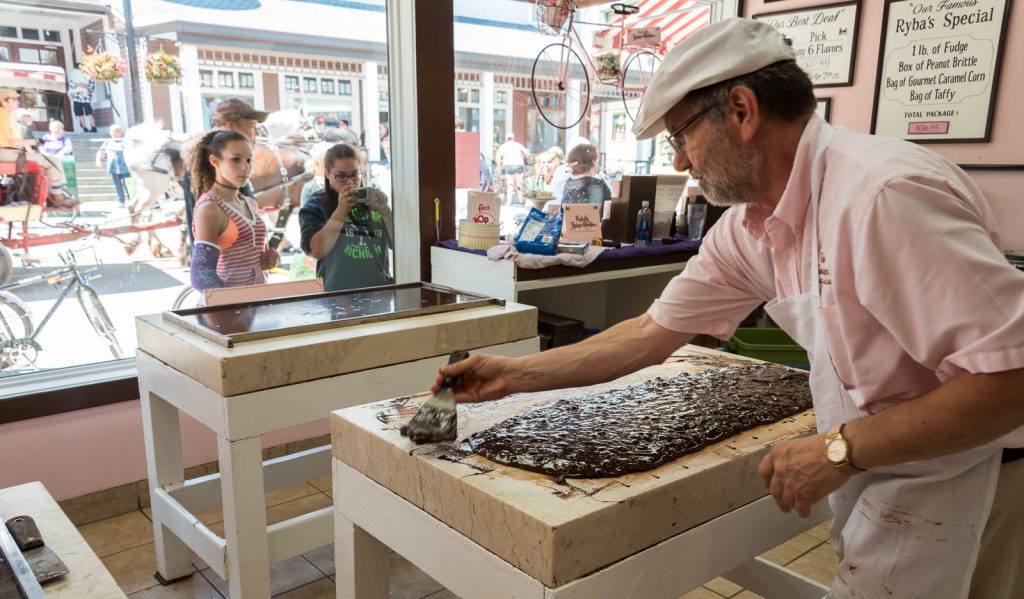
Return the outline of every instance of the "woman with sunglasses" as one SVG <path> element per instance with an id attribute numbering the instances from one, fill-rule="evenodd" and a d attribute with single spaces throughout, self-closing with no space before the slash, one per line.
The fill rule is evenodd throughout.
<path id="1" fill-rule="evenodd" d="M 323 280 L 325 290 L 330 291 L 387 285 L 394 281 L 390 273 L 389 250 L 393 248 L 392 222 L 387 196 L 377 189 L 362 187 L 362 166 L 357 149 L 348 144 L 340 143 L 329 148 L 324 157 L 324 189 L 311 195 L 299 212 L 302 250 L 317 260 L 316 275 Z"/>

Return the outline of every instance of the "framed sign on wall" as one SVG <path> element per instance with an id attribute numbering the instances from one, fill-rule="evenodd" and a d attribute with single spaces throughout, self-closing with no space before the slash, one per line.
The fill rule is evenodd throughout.
<path id="1" fill-rule="evenodd" d="M 948 0 L 886 0 L 871 132 L 908 140 L 933 143 L 989 142 L 1005 34 L 1009 18 L 1010 0 L 971 0 L 967 2 L 952 2 Z"/>
<path id="2" fill-rule="evenodd" d="M 856 0 L 802 9 L 752 15 L 753 19 L 766 21 L 791 40 L 798 64 L 806 71 L 815 87 L 850 86 L 853 82 L 854 60 L 856 49 L 860 2 Z"/>
<path id="3" fill-rule="evenodd" d="M 823 118 L 826 122 L 830 122 L 831 110 L 831 97 L 817 99 L 816 113 Z"/>

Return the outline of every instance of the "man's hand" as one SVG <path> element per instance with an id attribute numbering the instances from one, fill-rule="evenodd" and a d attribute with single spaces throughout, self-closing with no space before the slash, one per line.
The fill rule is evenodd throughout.
<path id="1" fill-rule="evenodd" d="M 786 513 L 795 508 L 801 517 L 808 517 L 813 505 L 841 486 L 849 477 L 840 472 L 825 458 L 825 434 L 819 434 L 809 437 L 786 441 L 775 445 L 759 466 L 759 473 L 781 511 Z"/>
<path id="2" fill-rule="evenodd" d="M 431 392 L 436 393 L 440 388 L 442 381 L 449 376 L 462 376 L 461 382 L 454 388 L 456 400 L 460 402 L 477 402 L 498 399 L 507 395 L 512 391 L 509 379 L 510 372 L 514 370 L 513 359 L 494 355 L 473 355 L 454 364 L 446 364 L 439 369 L 439 373 L 431 387 Z"/>

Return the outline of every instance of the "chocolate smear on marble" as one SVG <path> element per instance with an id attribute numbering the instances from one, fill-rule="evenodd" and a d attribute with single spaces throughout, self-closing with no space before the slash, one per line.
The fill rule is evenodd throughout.
<path id="1" fill-rule="evenodd" d="M 561 478 L 594 478 L 611 477 L 648 470 L 750 428 L 778 421 L 811 408 L 811 398 L 807 374 L 771 364 L 728 367 L 682 374 L 672 378 L 658 378 L 618 390 L 559 400 L 545 407 L 507 419 L 488 429 L 469 436 L 465 441 L 474 452 L 498 463 Z"/>

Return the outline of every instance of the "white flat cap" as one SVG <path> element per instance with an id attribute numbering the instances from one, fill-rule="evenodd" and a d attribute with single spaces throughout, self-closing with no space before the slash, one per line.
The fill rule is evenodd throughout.
<path id="1" fill-rule="evenodd" d="M 742 75 L 750 73 L 777 62 L 794 58 L 794 52 L 780 32 L 766 22 L 740 18 L 730 18 L 701 29 L 689 36 L 667 54 L 655 73 L 647 89 L 632 130 L 638 140 L 653 137 L 665 128 L 664 117 L 679 101 L 692 91 Z"/>

